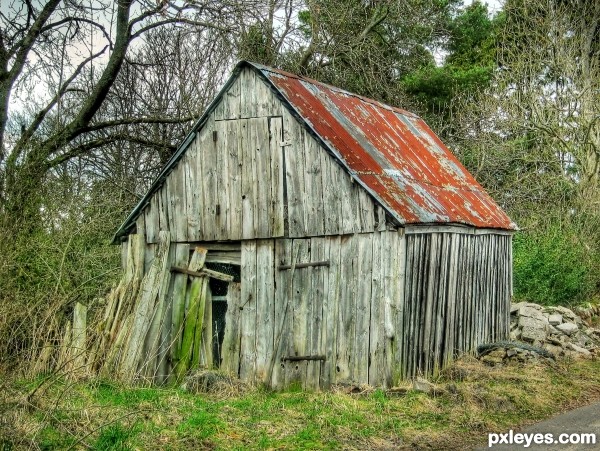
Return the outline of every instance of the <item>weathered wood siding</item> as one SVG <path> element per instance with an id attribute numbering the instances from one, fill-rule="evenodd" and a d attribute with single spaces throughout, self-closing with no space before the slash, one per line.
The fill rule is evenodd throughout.
<path id="1" fill-rule="evenodd" d="M 404 240 L 403 234 L 395 231 L 385 231 L 372 234 L 356 234 L 343 236 L 249 241 L 242 245 L 241 311 L 239 317 L 241 335 L 239 373 L 242 378 L 258 383 L 265 383 L 277 388 L 297 384 L 313 389 L 343 382 L 370 383 L 374 385 L 392 385 L 393 367 L 398 360 L 396 343 L 400 343 L 403 329 L 402 312 L 402 294 L 403 266 L 400 259 Z M 330 266 L 303 267 L 279 270 L 279 266 L 328 261 Z M 324 357 L 324 360 L 310 360 L 290 361 L 284 359 L 299 356 Z M 224 356 L 227 361 L 237 360 L 229 356 Z"/>
<path id="2" fill-rule="evenodd" d="M 432 375 L 459 353 L 473 351 L 477 345 L 508 338 L 509 314 L 512 280 L 512 267 L 511 234 L 448 233 L 434 232 L 432 233 L 406 234 L 406 271 L 404 309 L 404 336 L 401 368 L 403 377 L 410 377 L 420 373 Z"/>
<path id="3" fill-rule="evenodd" d="M 367 383 L 377 386 L 391 386 L 401 379 L 420 374 L 433 374 L 460 352 L 469 352 L 482 343 L 507 338 L 511 280 L 510 251 L 511 235 L 459 233 L 421 233 L 404 235 L 403 230 L 329 237 L 248 241 L 242 245 L 241 309 L 238 320 L 240 340 L 239 357 L 225 356 L 226 361 L 239 361 L 239 375 L 245 379 L 279 388 L 295 384 L 311 389 L 327 387 L 336 383 Z M 329 261 L 329 266 L 292 267 L 299 264 Z M 325 359 L 290 361 L 285 358 L 299 356 Z M 291 269 L 278 270 L 279 265 L 291 265 Z"/>
<path id="4" fill-rule="evenodd" d="M 181 242 L 332 235 L 374 231 L 384 219 L 371 198 L 298 122 L 266 85 L 253 71 L 245 70 L 231 86 L 161 187 L 151 198 L 137 222 L 139 228 L 142 221 L 148 243 L 156 243 L 159 230 L 170 230 L 172 242 Z"/>

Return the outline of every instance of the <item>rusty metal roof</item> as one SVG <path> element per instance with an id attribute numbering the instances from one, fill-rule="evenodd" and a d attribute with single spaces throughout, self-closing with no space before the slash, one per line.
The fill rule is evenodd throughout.
<path id="1" fill-rule="evenodd" d="M 414 114 L 316 81 L 257 64 L 252 64 L 277 90 L 363 187 L 369 191 L 386 210 L 402 224 L 433 223 L 457 223 L 481 227 L 515 230 L 516 226 L 507 215 L 432 131 L 421 118 Z"/>
<path id="2" fill-rule="evenodd" d="M 414 114 L 313 80 L 251 62 L 241 61 L 234 69 L 232 75 L 167 163 L 149 190 L 130 214 L 116 233 L 113 242 L 117 243 L 133 228 L 136 219 L 186 150 L 215 107 L 244 68 L 255 70 L 272 88 L 275 93 L 309 130 L 368 192 L 401 224 L 438 224 L 445 223 L 464 224 L 477 227 L 514 230 L 518 228 L 421 118 Z"/>

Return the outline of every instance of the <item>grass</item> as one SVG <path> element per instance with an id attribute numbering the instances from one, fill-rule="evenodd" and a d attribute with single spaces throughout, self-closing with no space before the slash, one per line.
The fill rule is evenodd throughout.
<path id="1" fill-rule="evenodd" d="M 28 403 L 25 396 L 39 381 L 5 380 L 0 398 L 0 450 L 19 449 L 78 449 L 111 450 L 160 449 L 365 449 L 466 449 L 485 442 L 488 432 L 501 432 L 543 419 L 559 412 L 600 399 L 600 360 L 566 361 L 553 366 L 542 364 L 499 369 L 485 367 L 474 359 L 466 358 L 449 368 L 435 381 L 439 390 L 432 396 L 410 390 L 401 395 L 381 390 L 368 390 L 358 394 L 348 394 L 341 390 L 317 393 L 297 391 L 273 392 L 258 388 L 246 390 L 242 395 L 191 394 L 175 388 L 123 387 L 107 381 L 92 381 L 75 383 L 59 380 L 40 389 Z"/>

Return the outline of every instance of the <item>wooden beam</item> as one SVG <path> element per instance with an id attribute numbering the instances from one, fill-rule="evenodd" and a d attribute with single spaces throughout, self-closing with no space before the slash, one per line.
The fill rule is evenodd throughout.
<path id="1" fill-rule="evenodd" d="M 208 277 L 228 282 L 232 282 L 234 280 L 234 276 L 226 274 L 220 272 L 207 269 L 204 268 L 199 271 L 193 271 L 180 267 L 172 266 L 170 270 L 172 272 L 177 272 L 197 277 Z"/>
<path id="2" fill-rule="evenodd" d="M 327 261 L 317 261 L 319 262 L 300 263 L 293 265 L 280 265 L 278 266 L 278 270 L 288 270 L 294 268 L 296 269 L 312 267 L 323 266 L 329 267 L 331 262 Z"/>
<path id="3" fill-rule="evenodd" d="M 317 355 L 313 356 L 292 356 L 282 357 L 281 361 L 308 361 L 325 361 L 326 357 L 323 355 Z"/>

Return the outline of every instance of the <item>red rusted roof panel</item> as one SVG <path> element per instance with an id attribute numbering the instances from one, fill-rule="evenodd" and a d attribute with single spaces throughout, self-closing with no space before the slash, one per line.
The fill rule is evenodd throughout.
<path id="1" fill-rule="evenodd" d="M 515 230 L 516 226 L 451 152 L 419 117 L 411 113 L 315 81 L 263 66 L 255 65 L 270 81 L 351 173 L 396 219 L 405 224 L 428 223 L 461 223 L 478 227 L 508 229 Z"/>

